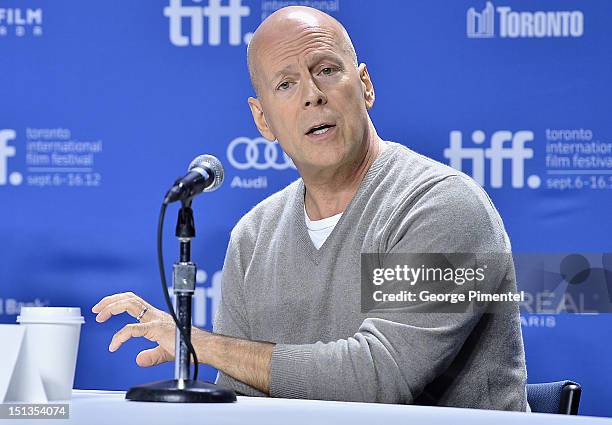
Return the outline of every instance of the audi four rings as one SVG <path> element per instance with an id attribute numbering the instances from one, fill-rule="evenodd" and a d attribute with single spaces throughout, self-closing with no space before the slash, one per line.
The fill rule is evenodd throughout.
<path id="1" fill-rule="evenodd" d="M 278 143 L 273 143 L 261 137 L 253 139 L 245 137 L 238 137 L 230 142 L 227 149 L 227 158 L 230 164 L 236 169 L 245 170 L 251 168 L 259 170 L 273 169 L 278 170 L 282 170 L 295 167 L 290 157 L 283 151 Z"/>

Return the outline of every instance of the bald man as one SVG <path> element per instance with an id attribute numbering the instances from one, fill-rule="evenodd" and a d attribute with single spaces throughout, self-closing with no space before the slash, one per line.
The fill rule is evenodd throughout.
<path id="1" fill-rule="evenodd" d="M 361 311 L 360 253 L 509 253 L 511 247 L 500 218 L 484 191 L 466 175 L 379 137 L 368 113 L 376 97 L 366 65 L 358 63 L 348 32 L 335 19 L 312 8 L 286 7 L 271 15 L 260 25 L 249 44 L 248 59 L 250 75 L 257 97 L 247 99 L 257 128 L 270 143 L 279 143 L 295 164 L 302 178 L 255 206 L 233 229 L 223 270 L 222 297 L 212 334 L 194 327 L 192 341 L 200 361 L 219 369 L 218 383 L 246 395 L 354 401 L 436 405 L 526 411 L 525 359 L 517 304 L 496 314 L 438 312 L 434 304 L 427 312 L 380 312 L 372 315 Z M 138 353 L 137 363 L 146 367 L 174 359 L 174 326 L 168 316 L 131 292 L 103 298 L 93 309 L 99 322 L 126 311 L 141 322 L 126 326 L 114 336 L 109 349 L 113 351 L 129 338 L 140 335 L 159 343 L 158 347 Z M 517 290 L 512 261 L 503 264 L 494 284 Z"/>

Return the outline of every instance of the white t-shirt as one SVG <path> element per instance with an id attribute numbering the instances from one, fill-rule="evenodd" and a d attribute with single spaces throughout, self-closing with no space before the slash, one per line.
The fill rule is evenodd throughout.
<path id="1" fill-rule="evenodd" d="M 343 213 L 340 213 L 330 217 L 319 220 L 310 220 L 304 207 L 305 221 L 310 238 L 317 249 L 321 247 L 327 238 L 329 236 L 340 219 Z"/>

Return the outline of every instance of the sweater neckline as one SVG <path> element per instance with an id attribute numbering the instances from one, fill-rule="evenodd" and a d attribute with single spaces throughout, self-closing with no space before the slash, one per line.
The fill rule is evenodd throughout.
<path id="1" fill-rule="evenodd" d="M 352 214 L 353 206 L 370 185 L 371 182 L 378 173 L 384 166 L 392 153 L 397 148 L 397 144 L 387 141 L 383 141 L 385 148 L 378 156 L 371 165 L 359 186 L 355 194 L 332 231 L 321 247 L 317 249 L 309 236 L 305 221 L 305 206 L 304 202 L 305 192 L 305 186 L 303 181 L 300 177 L 295 195 L 294 208 L 294 219 L 293 223 L 297 230 L 298 242 L 303 251 L 315 264 L 319 263 L 322 257 L 326 256 L 338 238 L 338 234 L 343 231 L 344 223 L 348 217 Z"/>
<path id="2" fill-rule="evenodd" d="M 311 231 L 318 231 L 326 229 L 330 227 L 334 227 L 337 223 L 344 212 L 344 211 L 329 217 L 317 220 L 311 220 L 308 216 L 306 211 L 304 209 L 305 213 L 305 221 L 307 229 Z"/>

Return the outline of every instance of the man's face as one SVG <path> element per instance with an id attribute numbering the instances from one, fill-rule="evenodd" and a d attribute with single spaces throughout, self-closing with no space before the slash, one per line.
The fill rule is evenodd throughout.
<path id="1" fill-rule="evenodd" d="M 317 26 L 307 22 L 296 25 L 294 21 L 276 29 L 262 41 L 255 57 L 259 86 L 259 98 L 249 100 L 258 128 L 268 140 L 277 139 L 285 151 L 293 160 L 300 171 L 333 168 L 355 159 L 367 138 L 369 124 L 367 110 L 371 105 L 366 94 L 371 86 L 365 65 L 356 68 L 351 55 L 344 46 L 336 29 L 328 26 Z"/>

